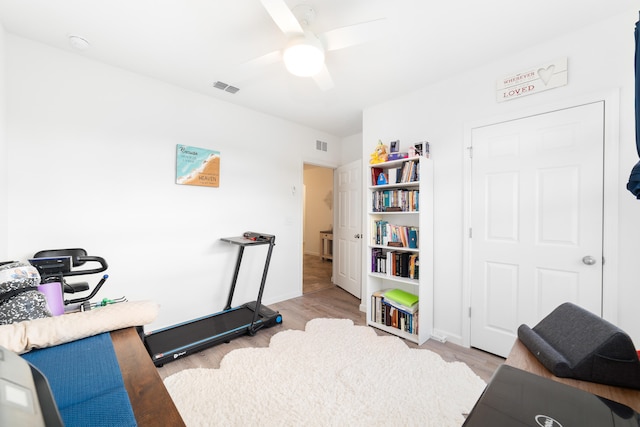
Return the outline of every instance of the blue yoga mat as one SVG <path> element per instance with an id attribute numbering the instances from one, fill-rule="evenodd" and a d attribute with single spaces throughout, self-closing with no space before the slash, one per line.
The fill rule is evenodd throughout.
<path id="1" fill-rule="evenodd" d="M 63 421 L 67 427 L 80 426 L 105 426 L 113 427 L 137 425 L 125 387 L 109 333 L 105 333 L 53 347 L 31 351 L 21 356 L 39 369 L 47 377 Z"/>

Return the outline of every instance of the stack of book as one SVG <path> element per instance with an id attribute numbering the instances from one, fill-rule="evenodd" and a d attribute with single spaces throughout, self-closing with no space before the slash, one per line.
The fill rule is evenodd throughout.
<path id="1" fill-rule="evenodd" d="M 371 301 L 372 307 L 371 311 L 372 321 L 381 324 L 398 329 L 411 334 L 418 335 L 418 301 L 418 296 L 399 289 L 389 289 L 374 292 L 371 297 Z"/>
<path id="2" fill-rule="evenodd" d="M 405 162 L 400 168 L 390 168 L 386 169 L 379 167 L 371 167 L 371 185 L 375 186 L 380 184 L 381 186 L 379 178 L 380 174 L 384 174 L 385 178 L 381 181 L 387 184 L 393 184 L 413 182 L 418 182 L 420 178 L 419 169 L 419 162 L 414 160 Z"/>
<path id="3" fill-rule="evenodd" d="M 417 212 L 419 207 L 419 190 L 393 189 L 395 190 L 377 190 L 372 193 L 372 212 L 392 212 L 396 211 L 407 212 Z"/>
<path id="4" fill-rule="evenodd" d="M 399 251 L 386 251 L 381 248 L 372 248 L 371 253 L 371 272 L 385 274 L 391 276 L 402 277 L 419 280 L 419 254 Z"/>
<path id="5" fill-rule="evenodd" d="M 413 248 L 414 249 L 418 248 L 419 235 L 419 231 L 418 227 L 397 225 L 391 224 L 385 220 L 377 220 L 371 222 L 372 230 L 371 229 L 372 244 L 385 246 Z"/>
<path id="6" fill-rule="evenodd" d="M 410 182 L 415 182 L 419 181 L 419 163 L 416 161 L 409 161 L 404 164 L 400 172 L 400 177 L 396 179 L 401 183 Z"/>

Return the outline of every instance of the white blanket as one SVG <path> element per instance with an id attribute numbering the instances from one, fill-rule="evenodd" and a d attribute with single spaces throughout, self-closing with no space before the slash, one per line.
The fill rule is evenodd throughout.
<path id="1" fill-rule="evenodd" d="M 133 326 L 140 326 L 148 324 L 154 321 L 158 315 L 159 305 L 151 301 L 137 301 L 113 304 L 88 311 L 71 313 L 58 316 L 31 320 L 0 326 L 0 346 L 19 354 L 27 352 L 35 348 L 41 348 L 53 346 L 110 331 Z"/>

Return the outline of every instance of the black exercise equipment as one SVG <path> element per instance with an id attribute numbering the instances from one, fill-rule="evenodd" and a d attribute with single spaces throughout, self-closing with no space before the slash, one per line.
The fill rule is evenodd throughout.
<path id="1" fill-rule="evenodd" d="M 70 284 L 66 282 L 65 278 L 75 276 L 99 273 L 107 270 L 108 265 L 104 258 L 96 256 L 88 256 L 86 250 L 79 248 L 74 248 L 70 249 L 53 249 L 38 251 L 29 262 L 38 269 L 41 277 L 41 283 L 60 282 L 64 293 L 75 293 L 89 290 L 91 286 L 86 282 L 82 282 Z M 86 302 L 95 296 L 107 279 L 109 275 L 104 275 L 89 295 L 79 298 L 64 301 L 64 305 Z M 77 267 L 84 267 L 87 262 L 99 263 L 99 267 L 91 268 L 74 269 Z"/>
<path id="2" fill-rule="evenodd" d="M 247 232 L 240 237 L 221 238 L 222 241 L 240 246 L 232 282 L 224 311 L 147 333 L 143 338 L 145 346 L 155 366 L 161 366 L 166 363 L 238 337 L 246 334 L 253 335 L 261 329 L 282 323 L 282 315 L 261 304 L 262 297 L 273 248 L 275 244 L 275 236 L 261 233 Z M 269 245 L 257 299 L 237 307 L 231 308 L 232 301 L 245 247 Z"/>

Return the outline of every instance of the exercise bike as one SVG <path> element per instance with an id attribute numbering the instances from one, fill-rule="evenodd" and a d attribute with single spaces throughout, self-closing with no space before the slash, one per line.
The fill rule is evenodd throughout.
<path id="1" fill-rule="evenodd" d="M 50 283 L 60 283 L 63 294 L 72 294 L 90 290 L 89 282 L 68 283 L 65 278 L 69 277 L 100 273 L 106 271 L 108 267 L 107 262 L 101 257 L 87 255 L 86 249 L 76 248 L 70 249 L 60 249 L 42 250 L 36 253 L 29 261 L 32 265 L 38 269 L 41 277 L 41 284 Z M 77 304 L 81 304 L 87 302 L 95 296 L 109 276 L 105 273 L 95 286 L 88 296 L 64 300 L 64 305 Z M 83 267 L 87 263 L 95 263 L 99 264 L 93 268 L 87 268 L 75 269 L 78 267 Z"/>

